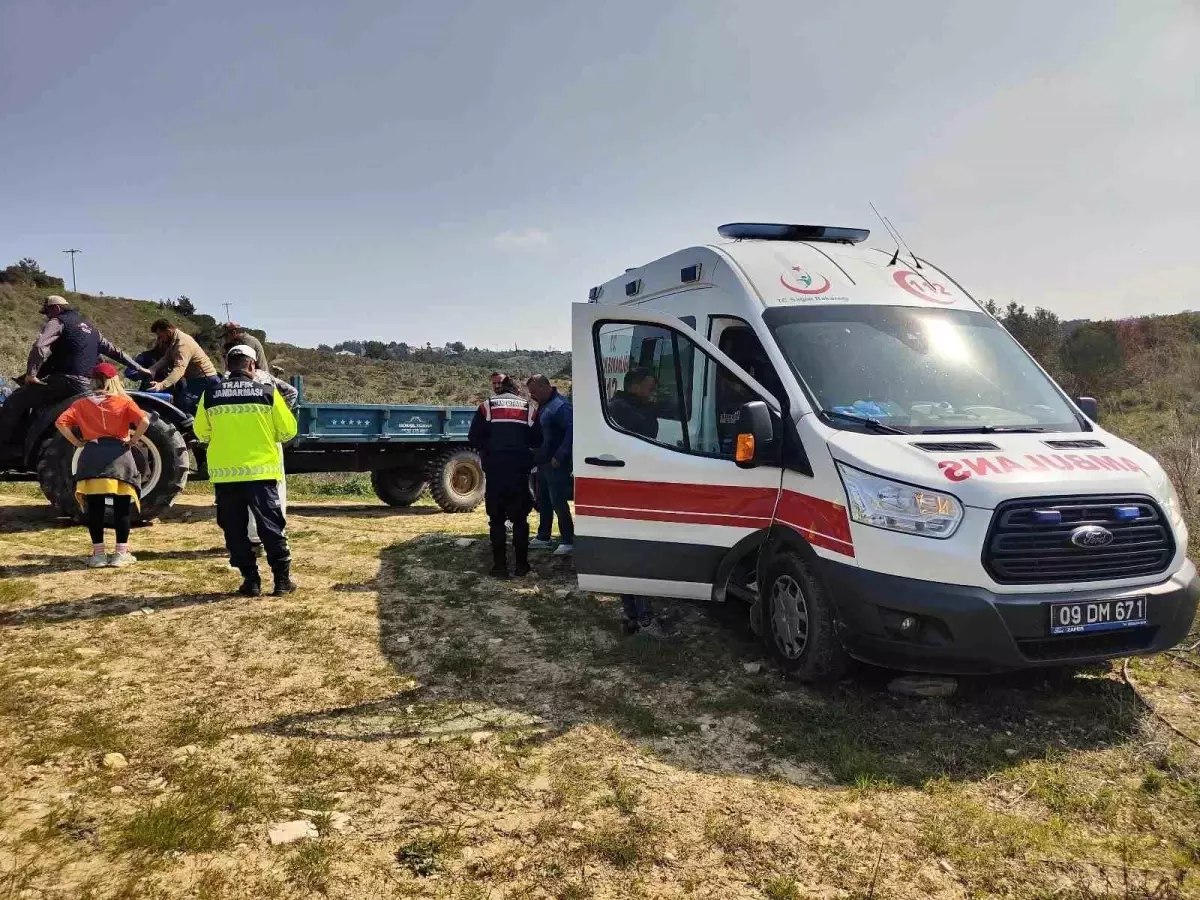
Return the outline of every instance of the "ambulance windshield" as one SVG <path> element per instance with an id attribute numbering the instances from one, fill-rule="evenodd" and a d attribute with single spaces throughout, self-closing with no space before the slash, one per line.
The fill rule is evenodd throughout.
<path id="1" fill-rule="evenodd" d="M 771 308 L 763 317 L 816 409 L 829 411 L 825 420 L 839 428 L 855 428 L 854 419 L 873 420 L 905 433 L 986 433 L 992 431 L 1079 432 L 1085 426 L 1055 386 L 993 318 L 981 312 L 932 308 L 868 305 L 823 306 Z"/>

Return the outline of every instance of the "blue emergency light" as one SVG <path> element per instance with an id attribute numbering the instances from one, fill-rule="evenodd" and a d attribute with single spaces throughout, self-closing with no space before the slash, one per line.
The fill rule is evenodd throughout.
<path id="1" fill-rule="evenodd" d="M 1040 509 L 1033 511 L 1033 518 L 1036 523 L 1041 524 L 1060 524 L 1062 520 L 1062 514 L 1060 510 L 1054 509 Z"/>
<path id="2" fill-rule="evenodd" d="M 803 241 L 857 244 L 869 238 L 869 230 L 852 228 L 791 224 L 751 223 L 731 223 L 719 226 L 718 231 L 722 237 L 733 240 Z"/>
<path id="3" fill-rule="evenodd" d="M 1136 506 L 1119 506 L 1114 509 L 1115 518 L 1119 521 L 1129 521 L 1136 520 L 1140 515 L 1140 509 Z"/>

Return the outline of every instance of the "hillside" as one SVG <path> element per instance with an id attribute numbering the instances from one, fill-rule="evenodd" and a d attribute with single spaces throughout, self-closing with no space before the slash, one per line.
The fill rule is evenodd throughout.
<path id="1" fill-rule="evenodd" d="M 332 402 L 469 404 L 482 398 L 489 389 L 489 374 L 497 367 L 523 380 L 538 370 L 552 377 L 564 392 L 569 392 L 569 354 L 562 352 L 470 351 L 463 355 L 437 359 L 432 351 L 420 351 L 418 355 L 433 357 L 431 361 L 379 360 L 269 342 L 265 342 L 273 366 L 283 378 L 303 374 L 309 399 Z M 200 338 L 213 351 L 215 320 L 207 315 L 185 315 L 154 302 L 79 294 L 56 288 L 41 288 L 25 284 L 0 284 L 0 374 L 12 377 L 23 371 L 29 347 L 43 320 L 39 312 L 42 298 L 52 293 L 60 293 L 98 325 L 107 338 L 132 354 L 151 346 L 150 323 L 159 318 L 167 318 Z"/>

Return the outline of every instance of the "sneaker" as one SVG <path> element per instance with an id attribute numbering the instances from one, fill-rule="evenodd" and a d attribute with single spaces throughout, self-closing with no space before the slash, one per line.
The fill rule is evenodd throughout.
<path id="1" fill-rule="evenodd" d="M 127 551 L 122 551 L 107 555 L 107 562 L 108 566 L 118 568 L 130 566 L 137 562 L 137 558 L 131 553 Z"/>
<path id="2" fill-rule="evenodd" d="M 88 568 L 101 568 L 110 566 L 109 557 L 104 551 L 94 551 L 88 558 L 86 564 Z"/>
<path id="3" fill-rule="evenodd" d="M 534 538 L 529 541 L 529 549 L 551 549 L 555 546 L 552 541 L 548 539 Z"/>
<path id="4" fill-rule="evenodd" d="M 554 552 L 553 556 L 558 557 L 567 556 L 573 554 L 573 545 L 568 543 L 561 543 Z"/>

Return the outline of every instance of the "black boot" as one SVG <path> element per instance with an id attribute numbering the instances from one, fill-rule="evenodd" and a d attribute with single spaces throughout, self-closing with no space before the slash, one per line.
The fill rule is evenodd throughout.
<path id="1" fill-rule="evenodd" d="M 506 548 L 502 545 L 497 547 L 494 543 L 492 548 L 493 564 L 488 574 L 493 577 L 507 579 L 509 575 L 507 567 Z"/>
<path id="2" fill-rule="evenodd" d="M 517 547 L 515 550 L 515 559 L 514 574 L 519 577 L 527 575 L 530 571 L 528 559 L 528 547 Z"/>
<path id="3" fill-rule="evenodd" d="M 296 584 L 290 579 L 290 562 L 286 562 L 278 566 L 273 569 L 274 583 L 273 596 L 281 596 L 295 592 L 297 588 Z"/>
<path id="4" fill-rule="evenodd" d="M 238 593 L 244 596 L 253 597 L 259 597 L 262 593 L 260 576 L 256 566 L 242 568 L 240 571 L 243 577 L 243 583 L 238 589 Z"/>

